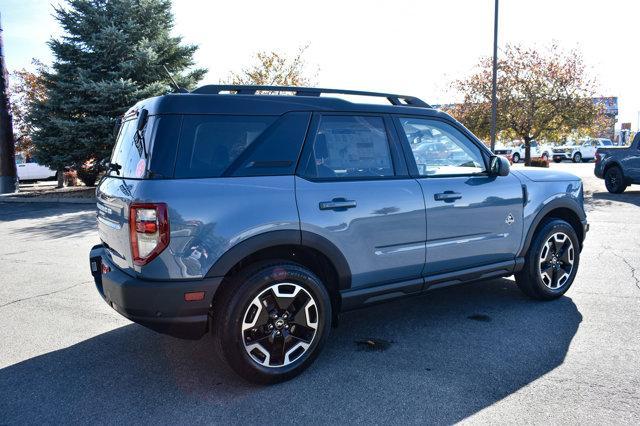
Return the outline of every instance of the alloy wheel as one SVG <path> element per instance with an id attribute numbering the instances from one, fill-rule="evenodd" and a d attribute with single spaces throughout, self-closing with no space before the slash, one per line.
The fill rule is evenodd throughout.
<path id="1" fill-rule="evenodd" d="M 572 273 L 575 257 L 575 253 L 573 244 L 569 236 L 562 232 L 557 232 L 550 236 L 542 248 L 539 259 L 538 269 L 540 277 L 544 285 L 552 290 L 557 290 L 563 286 L 568 280 Z"/>
<path id="2" fill-rule="evenodd" d="M 252 360 L 265 367 L 281 367 L 286 366 L 299 359 L 309 348 L 316 337 L 319 320 L 319 314 L 317 304 L 311 294 L 300 285 L 292 283 L 278 283 L 270 286 L 258 294 L 249 305 L 243 317 L 241 331 L 241 337 L 246 351 Z"/>
<path id="3" fill-rule="evenodd" d="M 607 182 L 611 188 L 617 189 L 620 183 L 620 179 L 619 174 L 616 169 L 613 169 L 607 173 L 606 178 Z"/>

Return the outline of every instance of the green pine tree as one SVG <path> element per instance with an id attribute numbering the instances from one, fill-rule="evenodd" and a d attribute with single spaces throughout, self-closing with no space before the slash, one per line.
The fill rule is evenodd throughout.
<path id="1" fill-rule="evenodd" d="M 54 16 L 65 31 L 62 37 L 48 41 L 55 59 L 51 68 L 43 72 L 46 94 L 44 100 L 34 102 L 30 116 L 34 128 L 33 141 L 38 161 L 58 170 L 67 167 L 81 168 L 88 161 L 97 162 L 109 156 L 114 142 L 114 127 L 118 119 L 128 108 L 141 99 L 166 93 L 171 90 L 171 81 L 162 66 L 166 66 L 181 87 L 193 88 L 208 70 L 194 67 L 193 55 L 198 46 L 182 44 L 181 37 L 172 36 L 173 20 L 170 0 L 68 0 L 65 7 L 56 7 Z"/>

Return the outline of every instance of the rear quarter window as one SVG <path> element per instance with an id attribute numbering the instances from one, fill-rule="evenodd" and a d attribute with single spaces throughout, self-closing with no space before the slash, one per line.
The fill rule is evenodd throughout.
<path id="1" fill-rule="evenodd" d="M 202 178 L 228 176 L 256 176 L 293 174 L 309 121 L 309 113 L 290 113 L 280 116 L 184 115 L 176 161 L 175 178 Z"/>

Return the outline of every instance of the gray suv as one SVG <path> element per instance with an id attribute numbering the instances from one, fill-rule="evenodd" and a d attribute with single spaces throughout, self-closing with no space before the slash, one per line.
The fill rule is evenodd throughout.
<path id="1" fill-rule="evenodd" d="M 91 249 L 90 266 L 98 292 L 113 309 L 134 322 L 177 337 L 198 338 L 211 331 L 223 356 L 236 372 L 252 382 L 269 383 L 290 379 L 308 367 L 320 351 L 340 312 L 405 296 L 416 296 L 443 286 L 512 275 L 526 296 L 547 301 L 564 295 L 575 278 L 587 226 L 581 180 L 573 175 L 545 169 L 510 171 L 508 160 L 493 155 L 474 135 L 448 115 L 411 96 L 311 88 L 251 86 L 205 86 L 188 93 L 180 93 L 142 100 L 125 114 L 107 171 L 97 190 L 97 220 L 101 244 Z M 357 103 L 343 98 L 352 97 L 388 100 L 388 105 Z"/>

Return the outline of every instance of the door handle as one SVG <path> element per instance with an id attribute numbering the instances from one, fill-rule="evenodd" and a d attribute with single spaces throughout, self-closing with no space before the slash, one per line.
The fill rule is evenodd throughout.
<path id="1" fill-rule="evenodd" d="M 452 202 L 458 199 L 462 198 L 462 194 L 452 191 L 446 191 L 442 193 L 438 193 L 434 194 L 434 199 L 437 201 Z"/>
<path id="2" fill-rule="evenodd" d="M 319 205 L 320 210 L 325 210 L 344 211 L 350 208 L 355 208 L 357 205 L 356 201 L 352 200 L 347 200 L 344 198 L 334 198 L 333 200 L 320 202 Z"/>

